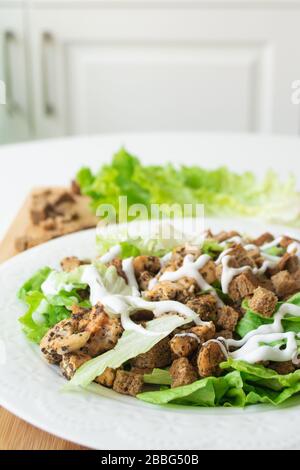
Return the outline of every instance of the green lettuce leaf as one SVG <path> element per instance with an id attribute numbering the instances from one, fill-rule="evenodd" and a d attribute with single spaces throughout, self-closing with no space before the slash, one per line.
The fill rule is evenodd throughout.
<path id="1" fill-rule="evenodd" d="M 141 203 L 149 209 L 152 203 L 161 204 L 178 204 L 182 207 L 188 203 L 192 204 L 192 211 L 190 215 L 195 215 L 196 204 L 204 204 L 206 215 L 223 216 L 246 216 L 259 217 L 275 222 L 285 223 L 300 226 L 299 208 L 300 196 L 296 189 L 295 179 L 292 175 L 284 183 L 273 171 L 269 171 L 262 181 L 255 177 L 253 173 L 247 172 L 240 174 L 235 173 L 224 167 L 210 170 L 197 166 L 190 167 L 186 166 L 176 167 L 170 164 L 162 165 L 144 165 L 134 156 L 123 148 L 115 154 L 110 164 L 103 165 L 95 175 L 87 168 L 82 168 L 75 178 L 81 189 L 82 193 L 90 197 L 93 210 L 96 211 L 100 204 L 112 204 L 115 208 L 117 216 L 119 217 L 119 196 L 127 196 L 129 205 Z"/>
<path id="2" fill-rule="evenodd" d="M 169 371 L 164 369 L 154 368 L 152 372 L 148 374 L 144 374 L 144 383 L 162 385 L 170 385 L 172 381 Z"/>
<path id="3" fill-rule="evenodd" d="M 138 399 L 154 404 L 161 405 L 171 404 L 197 406 L 206 406 L 210 407 L 219 406 L 244 406 L 246 397 L 242 389 L 243 383 L 239 372 L 234 371 L 220 378 L 210 377 L 199 380 L 189 385 L 182 386 L 159 391 L 155 391 L 145 392 L 137 395 Z"/>
<path id="4" fill-rule="evenodd" d="M 161 233 L 163 225 L 158 224 L 154 226 L 152 232 L 146 236 L 133 236 L 127 231 L 126 227 L 122 228 L 114 226 L 107 227 L 106 231 L 102 233 L 101 230 L 97 230 L 96 240 L 96 244 L 99 255 L 105 254 L 109 249 L 118 244 L 121 244 L 121 258 L 140 255 L 162 256 L 171 251 L 176 247 L 186 242 L 190 241 L 185 234 L 176 230 L 172 224 L 169 224 L 169 230 L 166 237 L 162 236 Z"/>
<path id="5" fill-rule="evenodd" d="M 219 243 L 214 240 L 211 240 L 207 239 L 206 241 L 205 239 L 201 247 L 201 252 L 210 256 L 214 259 L 216 259 L 225 248 L 226 247 L 221 246 Z"/>
<path id="6" fill-rule="evenodd" d="M 21 300 L 25 302 L 28 307 L 26 313 L 19 318 L 19 320 L 28 339 L 34 342 L 39 343 L 43 336 L 50 328 L 63 319 L 70 317 L 71 306 L 76 305 L 89 308 L 91 305 L 89 299 L 82 299 L 81 295 L 81 291 L 86 288 L 86 284 L 81 280 L 84 272 L 85 266 L 81 266 L 70 272 L 56 271 L 49 268 L 44 268 L 36 273 L 33 277 L 26 281 L 19 291 L 18 295 Z M 125 280 L 117 274 L 116 268 L 113 266 L 108 267 L 97 261 L 95 264 L 104 286 L 110 294 L 132 295 L 132 288 L 126 284 Z M 42 285 L 46 281 L 51 280 L 51 286 L 54 293 L 45 295 Z"/>
<path id="7" fill-rule="evenodd" d="M 246 311 L 246 312 L 242 319 L 238 323 L 235 330 L 242 338 L 249 332 L 255 329 L 264 324 L 270 324 L 274 321 L 272 317 L 270 318 L 264 317 L 255 312 L 249 308 L 247 300 L 243 302 L 243 307 Z M 282 324 L 285 332 L 290 331 L 297 333 L 300 333 L 300 317 L 287 316 L 282 320 Z M 290 298 L 287 302 L 300 306 L 300 293 L 297 293 Z M 278 309 L 283 302 L 278 302 L 276 309 Z"/>
<path id="8" fill-rule="evenodd" d="M 46 279 L 49 275 L 51 271 L 52 271 L 50 267 L 44 267 L 38 271 L 29 279 L 22 285 L 18 292 L 18 298 L 22 300 L 25 300 L 26 296 L 29 292 L 38 291 L 40 290 L 42 284 Z"/>

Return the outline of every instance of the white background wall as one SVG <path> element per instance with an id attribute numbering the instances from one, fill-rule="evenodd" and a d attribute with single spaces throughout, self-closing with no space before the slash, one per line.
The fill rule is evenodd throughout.
<path id="1" fill-rule="evenodd" d="M 200 0 L 66 0 L 0 1 L 0 78 L 7 83 L 7 105 L 0 105 L 0 141 L 4 142 L 65 135 L 111 132 L 170 130 L 215 130 L 299 134 L 299 105 L 291 103 L 292 83 L 300 77 L 300 1 L 278 0 L 212 0 L 208 1 Z"/>

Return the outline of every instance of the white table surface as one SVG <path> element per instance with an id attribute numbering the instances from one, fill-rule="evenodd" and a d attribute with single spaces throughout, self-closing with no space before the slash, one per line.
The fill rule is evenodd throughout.
<path id="1" fill-rule="evenodd" d="M 30 189 L 35 186 L 52 185 L 68 185 L 71 180 L 82 165 L 90 166 L 95 170 L 103 163 L 110 160 L 111 156 L 123 145 L 131 152 L 137 155 L 146 163 L 164 163 L 168 162 L 190 164 L 197 164 L 210 168 L 226 165 L 237 171 L 251 170 L 261 175 L 269 168 L 273 168 L 284 176 L 291 172 L 295 174 L 300 189 L 300 139 L 296 137 L 264 136 L 203 133 L 178 133 L 156 134 L 120 134 L 85 137 L 75 137 L 40 141 L 2 146 L 0 148 L 0 238 L 3 236 Z"/>

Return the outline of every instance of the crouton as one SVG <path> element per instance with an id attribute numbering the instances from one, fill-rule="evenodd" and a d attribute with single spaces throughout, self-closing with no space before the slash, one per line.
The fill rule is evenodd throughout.
<path id="1" fill-rule="evenodd" d="M 188 255 L 192 255 L 195 259 L 199 257 L 201 253 L 199 247 L 197 246 L 185 244 L 175 248 L 173 250 L 171 259 L 168 261 L 162 269 L 162 272 L 168 271 L 172 271 L 176 270 L 182 266 L 184 258 Z"/>
<path id="2" fill-rule="evenodd" d="M 103 373 L 95 378 L 95 382 L 106 387 L 111 388 L 113 387 L 114 382 L 116 375 L 116 370 L 109 367 L 107 367 Z"/>
<path id="3" fill-rule="evenodd" d="M 145 297 L 149 300 L 153 301 L 168 300 L 175 300 L 184 303 L 189 298 L 199 291 L 199 288 L 196 282 L 193 278 L 183 277 L 177 282 L 165 281 L 161 281 L 156 284 L 153 288 L 145 293 Z"/>
<path id="4" fill-rule="evenodd" d="M 255 263 L 253 259 L 249 256 L 248 251 L 246 251 L 242 245 L 239 244 L 234 246 L 231 250 L 229 254 L 230 256 L 230 266 L 237 268 L 245 266 L 255 267 Z"/>
<path id="5" fill-rule="evenodd" d="M 150 290 L 145 293 L 145 298 L 151 301 L 170 300 L 176 300 L 178 295 L 179 291 L 183 292 L 183 287 L 179 285 L 178 287 L 177 283 L 176 283 L 169 281 L 160 281 Z"/>
<path id="6" fill-rule="evenodd" d="M 190 384 L 196 381 L 198 377 L 196 370 L 191 364 L 186 357 L 181 357 L 181 358 L 174 360 L 171 367 L 169 371 L 172 378 L 171 388 L 175 388 L 176 387 Z"/>
<path id="7" fill-rule="evenodd" d="M 116 268 L 117 274 L 121 277 L 128 283 L 127 277 L 124 271 L 123 272 L 122 264 L 122 260 L 119 258 L 114 258 L 109 264 L 108 262 L 108 266 L 113 266 Z"/>
<path id="8" fill-rule="evenodd" d="M 171 363 L 171 351 L 169 343 L 169 338 L 167 337 L 160 341 L 147 352 L 139 355 L 131 360 L 132 367 L 145 368 L 156 368 L 165 367 Z"/>
<path id="9" fill-rule="evenodd" d="M 180 357 L 189 357 L 197 348 L 199 344 L 199 341 L 194 337 L 184 333 L 181 337 L 179 332 L 179 335 L 175 335 L 170 341 L 170 347 L 171 351 L 175 356 Z"/>
<path id="10" fill-rule="evenodd" d="M 270 291 L 275 292 L 275 289 L 273 284 L 271 280 L 265 275 L 257 275 L 258 284 L 259 286 L 264 288 Z"/>
<path id="11" fill-rule="evenodd" d="M 200 273 L 204 279 L 208 284 L 211 284 L 217 280 L 216 267 L 216 266 L 213 260 L 209 260 L 200 270 Z"/>
<path id="12" fill-rule="evenodd" d="M 60 263 L 63 270 L 64 271 L 66 272 L 70 272 L 81 265 L 84 264 L 84 261 L 82 261 L 78 258 L 74 256 L 70 257 L 66 257 L 62 259 Z"/>
<path id="13" fill-rule="evenodd" d="M 239 319 L 239 313 L 231 307 L 229 306 L 225 306 L 218 310 L 217 316 L 216 325 L 219 330 L 225 330 L 234 331 L 236 326 Z"/>
<path id="14" fill-rule="evenodd" d="M 288 236 L 283 236 L 279 244 L 282 248 L 287 248 L 294 240 Z"/>
<path id="15" fill-rule="evenodd" d="M 217 299 L 211 294 L 202 294 L 204 295 L 199 295 L 190 300 L 186 303 L 187 307 L 188 307 L 200 316 L 201 320 L 206 321 L 213 321 L 216 319 L 217 309 Z"/>
<path id="16" fill-rule="evenodd" d="M 202 343 L 205 342 L 214 337 L 215 333 L 215 326 L 213 322 L 209 322 L 208 324 L 204 325 L 198 325 L 193 327 L 189 329 L 189 332 L 196 334 Z"/>
<path id="17" fill-rule="evenodd" d="M 140 289 L 140 290 L 145 291 L 148 289 L 149 283 L 154 277 L 149 271 L 144 271 L 140 273 L 137 279 L 138 285 Z"/>
<path id="18" fill-rule="evenodd" d="M 272 292 L 262 287 L 258 287 L 254 292 L 252 297 L 249 301 L 249 307 L 256 312 L 265 317 L 270 317 L 273 315 L 278 299 L 276 295 Z"/>
<path id="19" fill-rule="evenodd" d="M 214 339 L 222 338 L 227 339 L 232 339 L 233 337 L 233 332 L 225 329 L 226 330 L 220 330 L 214 334 Z"/>
<path id="20" fill-rule="evenodd" d="M 136 278 L 139 286 L 141 290 L 145 291 L 148 287 L 150 280 L 160 271 L 161 267 L 160 259 L 155 256 L 146 256 L 138 256 L 133 260 L 133 264 Z"/>
<path id="21" fill-rule="evenodd" d="M 214 237 L 218 242 L 222 242 L 227 240 L 231 238 L 236 236 L 240 236 L 240 234 L 236 231 L 232 230 L 232 231 L 225 232 L 227 231 L 222 231 L 214 236 Z"/>
<path id="22" fill-rule="evenodd" d="M 154 256 L 150 256 L 140 255 L 142 256 L 137 256 L 133 261 L 133 265 L 135 273 L 136 276 L 145 271 L 147 271 L 152 274 L 154 275 L 158 273 L 160 271 L 161 267 L 160 259 L 158 257 Z"/>
<path id="23" fill-rule="evenodd" d="M 200 290 L 198 285 L 195 279 L 190 277 L 185 276 L 178 280 L 177 285 L 179 287 L 183 290 L 179 290 L 177 296 L 178 301 L 183 302 L 185 302 L 187 298 L 194 296 Z"/>
<path id="24" fill-rule="evenodd" d="M 254 274 L 250 271 L 242 273 L 237 276 L 233 278 L 229 286 L 229 294 L 230 298 L 234 301 L 240 301 L 247 296 L 251 295 L 258 286 L 258 281 Z"/>
<path id="25" fill-rule="evenodd" d="M 202 377 L 217 376 L 221 375 L 222 372 L 219 366 L 220 363 L 226 360 L 226 358 L 218 342 L 214 341 L 210 341 L 202 346 L 199 353 L 197 360 L 198 371 L 200 376 Z"/>
<path id="26" fill-rule="evenodd" d="M 78 353 L 68 353 L 63 355 L 60 364 L 59 364 L 63 374 L 69 381 L 73 376 L 78 368 L 84 363 L 91 359 L 91 356 L 80 352 L 76 352 Z"/>
<path id="27" fill-rule="evenodd" d="M 282 362 L 270 362 L 268 366 L 270 368 L 274 370 L 279 374 L 281 375 L 285 375 L 294 372 L 296 368 L 292 362 L 293 361 L 286 361 Z"/>
<path id="28" fill-rule="evenodd" d="M 294 255 L 289 253 L 285 253 L 280 260 L 277 266 L 278 266 L 278 271 L 286 270 L 291 274 L 297 271 L 300 266 L 299 259 L 298 257 Z"/>
<path id="29" fill-rule="evenodd" d="M 288 271 L 284 270 L 272 276 L 271 279 L 275 289 L 275 291 L 279 299 L 282 299 L 286 297 L 295 293 L 300 290 L 300 280 L 297 280 L 293 278 L 293 277 Z"/>
<path id="30" fill-rule="evenodd" d="M 113 385 L 113 390 L 119 393 L 127 395 L 135 396 L 142 391 L 143 383 L 143 376 L 132 372 L 128 372 L 123 370 L 117 370 L 115 378 Z"/>
<path id="31" fill-rule="evenodd" d="M 265 232 L 258 237 L 253 240 L 252 239 L 252 243 L 258 246 L 261 246 L 267 243 L 269 243 L 273 241 L 274 239 L 273 235 L 268 232 Z"/>

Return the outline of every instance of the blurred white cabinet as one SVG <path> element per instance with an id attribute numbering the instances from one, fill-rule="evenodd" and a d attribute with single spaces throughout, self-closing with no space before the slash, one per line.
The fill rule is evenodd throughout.
<path id="1" fill-rule="evenodd" d="M 31 121 L 30 117 L 28 72 L 26 56 L 25 28 L 24 23 L 24 11 L 22 6 L 17 7 L 13 5 L 10 7 L 0 8 L 0 80 L 4 81 L 6 90 L 6 104 L 0 104 L 0 142 L 3 143 L 26 140 L 32 135 L 31 130 Z"/>
<path id="2" fill-rule="evenodd" d="M 291 82 L 300 77 L 300 57 L 294 42 L 297 37 L 300 41 L 300 9 L 278 8 L 205 8 L 201 2 L 193 8 L 173 8 L 127 8 L 124 1 L 124 7 L 107 8 L 34 8 L 31 13 L 31 45 L 35 83 L 35 122 L 38 134 L 44 136 L 53 135 L 120 131 L 175 130 L 216 130 L 299 133 L 299 111 L 297 106 L 291 104 Z"/>
<path id="3" fill-rule="evenodd" d="M 300 1 L 269 0 L 262 4 L 248 0 L 211 0 L 211 4 L 201 0 L 152 0 L 125 0 L 121 1 L 89 0 L 32 0 L 25 3 L 25 22 L 21 11 L 0 10 L 0 31 L 14 31 L 14 36 L 1 33 L 1 38 L 8 38 L 8 71 L 17 70 L 13 75 L 11 104 L 17 103 L 18 112 L 5 118 L 7 132 L 28 133 L 31 115 L 26 112 L 25 88 L 30 88 L 31 94 L 33 128 L 37 138 L 64 135 L 127 131 L 210 130 L 268 132 L 299 134 L 299 105 L 291 104 L 292 82 L 300 79 L 300 49 L 296 46 L 300 41 Z M 25 83 L 29 72 L 30 87 Z M 21 40 L 24 36 L 23 26 L 26 31 L 24 44 Z"/>

